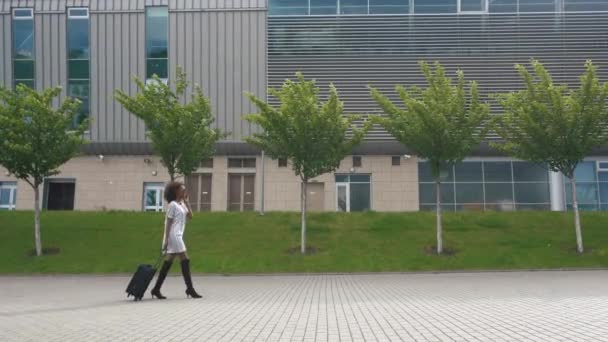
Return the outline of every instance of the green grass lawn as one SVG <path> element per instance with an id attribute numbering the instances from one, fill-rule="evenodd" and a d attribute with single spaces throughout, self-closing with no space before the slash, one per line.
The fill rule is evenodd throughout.
<path id="1" fill-rule="evenodd" d="M 424 249 L 435 243 L 434 214 L 425 212 L 392 214 L 371 212 L 356 214 L 318 213 L 309 215 L 308 244 L 320 249 L 315 255 L 288 254 L 288 249 L 299 246 L 300 230 L 298 213 L 271 213 L 261 216 L 254 213 L 199 213 L 187 226 L 185 239 L 194 272 L 217 273 L 313 272 L 350 272 L 554 268 L 608 267 L 608 213 L 583 213 L 582 220 L 586 254 L 575 254 L 575 236 L 571 214 L 544 212 L 488 213 L 452 213 L 444 216 L 445 245 L 458 251 L 455 255 L 439 257 L 425 253 Z M 60 247 L 60 254 L 35 257 L 28 255 L 33 247 L 33 212 L 2 212 L 0 216 L 0 274 L 38 273 L 131 273 L 139 263 L 153 263 L 161 245 L 163 215 L 154 213 L 100 212 L 47 212 L 42 215 L 42 235 L 44 247 Z"/>

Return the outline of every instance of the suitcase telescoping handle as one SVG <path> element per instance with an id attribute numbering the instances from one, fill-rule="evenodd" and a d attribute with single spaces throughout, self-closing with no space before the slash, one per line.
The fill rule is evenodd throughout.
<path id="1" fill-rule="evenodd" d="M 160 265 L 161 261 L 162 261 L 166 251 L 162 250 L 161 251 L 154 266 L 155 270 L 156 268 L 157 270 Z"/>

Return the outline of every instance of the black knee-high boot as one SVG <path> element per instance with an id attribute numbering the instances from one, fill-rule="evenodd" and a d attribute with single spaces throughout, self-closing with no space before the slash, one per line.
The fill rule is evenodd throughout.
<path id="1" fill-rule="evenodd" d="M 181 261 L 181 268 L 183 277 L 187 288 L 186 290 L 186 294 L 188 297 L 197 298 L 203 298 L 194 290 L 191 277 L 189 259 L 186 259 Z"/>
<path id="2" fill-rule="evenodd" d="M 172 261 L 165 260 L 159 272 L 157 280 L 155 285 L 151 292 L 152 297 L 155 297 L 159 299 L 165 299 L 167 298 L 161 294 L 160 290 L 165 279 L 172 265 Z"/>

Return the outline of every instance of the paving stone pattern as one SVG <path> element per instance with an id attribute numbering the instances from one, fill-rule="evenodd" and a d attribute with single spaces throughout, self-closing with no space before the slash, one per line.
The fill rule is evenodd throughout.
<path id="1" fill-rule="evenodd" d="M 579 271 L 575 272 L 524 272 L 425 274 L 330 275 L 212 276 L 195 277 L 195 284 L 205 298 L 201 300 L 186 299 L 181 277 L 169 277 L 162 292 L 170 298 L 164 301 L 152 300 L 149 295 L 141 302 L 128 301 L 124 295 L 128 277 L 107 276 L 0 277 L 0 341 L 594 341 L 608 341 L 608 271 Z"/>

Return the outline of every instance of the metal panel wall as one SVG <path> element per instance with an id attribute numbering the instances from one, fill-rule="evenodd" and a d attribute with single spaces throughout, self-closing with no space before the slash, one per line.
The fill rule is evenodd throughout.
<path id="1" fill-rule="evenodd" d="M 201 85 L 213 106 L 217 127 L 232 133 L 227 140 L 237 141 L 252 132 L 253 128 L 241 120 L 242 116 L 255 110 L 244 97 L 243 92 L 250 91 L 264 98 L 266 91 L 266 0 L 34 0 L 0 0 L 0 25 L 2 41 L 0 45 L 0 81 L 6 85 L 12 85 L 10 10 L 15 7 L 35 7 L 36 63 L 36 84 L 39 89 L 50 86 L 61 85 L 67 88 L 66 7 L 90 7 L 91 78 L 90 99 L 92 124 L 90 137 L 93 142 L 145 142 L 145 128 L 142 122 L 122 109 L 113 96 L 114 89 L 123 89 L 134 95 L 137 90 L 131 79 L 134 74 L 142 79 L 145 75 L 145 6 L 169 5 L 170 11 L 169 35 L 170 75 L 174 76 L 177 65 L 183 66 L 191 81 Z"/>
<path id="2" fill-rule="evenodd" d="M 266 15 L 264 11 L 211 11 L 207 12 L 172 12 L 170 20 L 170 78 L 174 77 L 177 66 L 181 66 L 187 74 L 190 82 L 201 86 L 204 92 L 210 99 L 214 112 L 217 116 L 216 127 L 231 133 L 228 139 L 237 141 L 253 132 L 251 125 L 241 120 L 244 114 L 252 113 L 255 109 L 244 95 L 245 92 L 251 92 L 261 97 L 265 97 L 266 91 L 265 65 L 266 61 Z"/>
<path id="3" fill-rule="evenodd" d="M 1 39 L 0 44 L 0 86 L 12 86 L 12 51 L 11 22 L 11 18 L 10 14 L 0 14 L 0 32 L 3 32 L 0 36 Z"/>
<path id="4" fill-rule="evenodd" d="M 418 60 L 440 61 L 452 76 L 458 67 L 465 72 L 466 80 L 478 80 L 481 95 L 487 98 L 488 94 L 521 88 L 520 78 L 514 69 L 514 63 L 526 63 L 533 57 L 544 63 L 559 82 L 577 83 L 586 59 L 592 59 L 599 68 L 599 77 L 608 82 L 608 13 L 597 12 L 576 14 L 496 15 L 389 16 L 341 17 L 269 17 L 268 87 L 279 87 L 286 78 L 292 77 L 296 71 L 302 71 L 306 77 L 315 79 L 324 90 L 331 81 L 335 84 L 349 113 L 381 113 L 369 95 L 368 84 L 378 88 L 394 100 L 399 100 L 393 88 L 396 84 L 413 85 L 426 85 L 417 65 Z M 374 129 L 368 139 L 391 139 L 382 129 Z M 500 113 L 500 107 L 491 101 L 493 113 Z"/>

